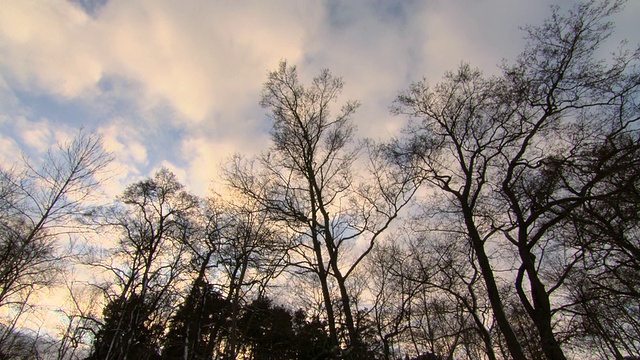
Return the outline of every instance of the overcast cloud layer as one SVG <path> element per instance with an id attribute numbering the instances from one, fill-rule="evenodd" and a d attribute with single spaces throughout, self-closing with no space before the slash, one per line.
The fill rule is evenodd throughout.
<path id="1" fill-rule="evenodd" d="M 355 117 L 360 137 L 384 138 L 398 131 L 404 119 L 390 116 L 387 109 L 398 92 L 423 76 L 436 83 L 446 70 L 453 69 L 463 60 L 494 74 L 501 59 L 512 60 L 524 46 L 519 25 L 540 23 L 549 13 L 550 0 L 369 1 L 365 0 L 322 1 L 100 0 L 0 0 L 0 162 L 11 165 L 22 149 L 34 156 L 56 142 L 72 136 L 79 127 L 104 133 L 107 148 L 116 154 L 118 175 L 110 188 L 115 195 L 127 183 L 149 175 L 160 166 L 168 166 L 193 192 L 204 196 L 222 160 L 235 152 L 251 155 L 267 149 L 270 122 L 258 104 L 261 87 L 268 71 L 275 69 L 281 58 L 298 66 L 302 79 L 309 79 L 324 67 L 346 80 L 344 98 L 363 102 Z M 627 38 L 632 46 L 640 42 L 636 16 L 640 11 L 640 1 L 633 1 L 614 19 L 617 24 L 616 41 Z"/>

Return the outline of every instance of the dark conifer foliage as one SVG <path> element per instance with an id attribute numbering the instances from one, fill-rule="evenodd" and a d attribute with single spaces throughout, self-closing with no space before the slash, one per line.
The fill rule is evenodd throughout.
<path id="1" fill-rule="evenodd" d="M 244 343 L 250 350 L 255 360 L 269 360 L 290 359 L 295 358 L 295 336 L 292 325 L 292 316 L 288 310 L 282 307 L 272 304 L 272 301 L 266 298 L 258 298 L 245 307 L 242 318 L 240 320 L 240 325 L 244 333 Z"/>
<path id="2" fill-rule="evenodd" d="M 120 298 L 106 305 L 104 311 L 104 322 L 101 329 L 97 332 L 92 355 L 87 359 L 94 360 L 102 359 L 111 360 L 128 358 L 146 360 L 159 360 L 159 345 L 155 340 L 155 333 L 164 330 L 150 324 L 151 309 L 141 296 L 135 294 L 127 298 Z"/>
<path id="3" fill-rule="evenodd" d="M 296 359 L 303 360 L 309 360 L 316 359 L 320 360 L 333 358 L 333 352 L 331 340 L 326 330 L 327 326 L 326 322 L 322 322 L 318 317 L 308 319 L 304 310 L 298 310 L 293 315 L 293 328 L 296 335 L 294 346 L 296 354 Z"/>
<path id="4" fill-rule="evenodd" d="M 182 359 L 193 360 L 214 358 L 217 352 L 218 342 L 226 336 L 229 324 L 228 319 L 230 304 L 219 292 L 215 291 L 211 285 L 201 280 L 197 279 L 185 301 L 172 318 L 170 324 L 169 330 L 163 342 L 164 346 L 161 359 Z"/>

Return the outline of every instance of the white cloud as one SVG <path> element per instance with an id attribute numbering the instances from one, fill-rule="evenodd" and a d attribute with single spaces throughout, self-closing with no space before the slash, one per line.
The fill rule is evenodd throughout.
<path id="1" fill-rule="evenodd" d="M 440 81 L 444 72 L 455 69 L 462 61 L 467 62 L 489 74 L 499 73 L 497 66 L 503 59 L 512 60 L 522 50 L 524 33 L 518 28 L 532 22 L 539 24 L 550 12 L 550 5 L 554 1 L 546 0 L 533 2 L 520 0 L 515 1 L 487 0 L 485 1 L 462 1 L 456 2 L 438 1 L 431 4 L 424 13 L 423 21 L 425 25 L 423 29 L 426 40 L 423 45 L 423 57 L 426 63 L 425 74 L 431 82 Z"/>
<path id="2" fill-rule="evenodd" d="M 220 171 L 222 164 L 237 150 L 237 144 L 230 142 L 216 142 L 206 137 L 194 137 L 186 139 L 183 143 L 182 152 L 189 159 L 185 172 L 189 174 L 185 183 L 195 194 L 202 195 L 207 194 L 211 187 L 214 186 L 214 182 L 220 182 Z"/>
<path id="3" fill-rule="evenodd" d="M 146 165 L 147 161 L 147 151 L 145 146 L 137 140 L 141 135 L 133 124 L 128 123 L 123 119 L 114 119 L 112 123 L 97 130 L 104 135 L 104 145 L 106 150 L 115 154 L 120 161 L 124 163 L 128 163 L 134 165 Z"/>
<path id="4" fill-rule="evenodd" d="M 23 117 L 15 118 L 14 128 L 17 133 L 25 144 L 41 153 L 46 152 L 53 144 L 53 140 L 52 142 L 53 135 L 50 128 L 50 124 L 45 120 L 41 120 L 36 122 L 32 122 Z"/>
<path id="5" fill-rule="evenodd" d="M 114 160 L 109 166 L 107 172 L 110 177 L 109 181 L 105 183 L 103 187 L 106 194 L 111 197 L 121 195 L 122 191 L 127 185 L 144 177 L 140 169 L 145 167 L 148 162 L 148 155 L 146 147 L 138 140 L 141 136 L 135 125 L 127 122 L 126 120 L 120 118 L 113 119 L 111 123 L 97 129 L 97 132 L 103 135 L 103 143 L 105 150 L 114 155 Z"/>
<path id="6" fill-rule="evenodd" d="M 35 156 L 41 155 L 50 150 L 54 150 L 59 145 L 63 145 L 73 139 L 78 131 L 64 124 L 61 125 L 53 123 L 50 119 L 42 118 L 35 120 L 31 120 L 23 116 L 12 118 L 11 131 L 27 146 L 23 150 Z"/>
<path id="7" fill-rule="evenodd" d="M 81 99 L 92 103 L 93 108 L 105 112 L 97 116 L 108 118 L 97 129 L 105 135 L 105 146 L 117 156 L 112 166 L 115 180 L 108 187 L 109 194 L 120 194 L 118 188 L 147 175 L 148 165 L 154 166 L 163 161 L 157 151 L 149 152 L 152 146 L 167 150 L 182 139 L 171 138 L 171 129 L 165 129 L 163 138 L 156 138 L 160 132 L 147 130 L 160 126 L 172 126 L 198 136 L 201 148 L 189 150 L 197 156 L 186 156 L 188 163 L 180 164 L 194 173 L 189 179 L 190 187 L 205 193 L 221 159 L 232 152 L 259 149 L 264 144 L 254 140 L 265 127 L 259 125 L 260 113 L 246 108 L 258 109 L 259 92 L 267 71 L 274 68 L 282 57 L 296 63 L 302 59 L 309 32 L 318 27 L 323 16 L 322 3 L 294 4 L 287 1 L 238 3 L 215 3 L 207 1 L 173 2 L 111 0 L 92 18 L 67 1 L 53 1 L 42 3 L 35 1 L 12 2 L 3 8 L 0 18 L 0 80 L 21 91 L 46 94 L 63 99 Z M 40 151 L 49 143 L 48 127 L 31 125 L 20 128 L 21 137 L 30 145 L 40 145 Z M 100 103 L 105 100 L 116 106 L 123 102 L 136 105 L 128 114 Z M 157 108 L 175 111 L 169 123 L 159 119 Z M 103 90 L 105 79 L 111 84 Z M 212 152 L 216 158 L 214 162 L 210 162 Z M 115 112 L 116 117 L 106 115 Z"/>
<path id="8" fill-rule="evenodd" d="M 69 98 L 89 95 L 97 91 L 97 85 L 103 76 L 121 77 L 139 83 L 145 91 L 138 99 L 143 107 L 167 101 L 187 119 L 195 121 L 203 120 L 210 112 L 246 101 L 246 96 L 257 91 L 266 69 L 274 66 L 281 57 L 299 60 L 303 53 L 305 27 L 312 25 L 321 14 L 320 5 L 293 5 L 287 2 L 215 3 L 207 1 L 172 2 L 114 0 L 107 3 L 96 18 L 90 17 L 67 1 L 38 2 L 34 1 L 11 2 L 4 5 L 0 18 L 0 42 L 4 43 L 3 59 L 0 64 L 20 86 L 29 90 L 43 91 Z"/>
<path id="9" fill-rule="evenodd" d="M 444 71 L 455 68 L 462 59 L 491 72 L 502 58 L 512 58 L 521 50 L 522 34 L 516 28 L 528 22 L 539 23 L 548 13 L 551 0 L 541 2 L 492 0 L 476 1 L 467 0 L 390 3 L 363 1 L 336 2 L 266 1 L 195 1 L 110 0 L 91 17 L 77 6 L 65 0 L 2 1 L 3 10 L 0 14 L 0 88 L 8 90 L 9 96 L 21 92 L 90 105 L 98 111 L 96 125 L 105 135 L 105 145 L 117 155 L 117 165 L 124 173 L 142 177 L 165 160 L 188 172 L 187 182 L 200 193 L 206 191 L 220 161 L 234 152 L 253 154 L 264 149 L 268 142 L 267 123 L 258 104 L 262 83 L 281 58 L 299 66 L 302 79 L 309 79 L 325 66 L 346 81 L 342 101 L 350 99 L 363 101 L 354 118 L 361 136 L 377 138 L 396 133 L 403 119 L 389 116 L 388 108 L 399 90 L 425 75 L 433 82 L 439 81 Z M 42 147 L 61 137 L 52 132 L 62 120 L 33 120 L 43 118 L 26 111 L 17 136 L 30 145 Z M 180 153 L 169 159 L 163 159 L 165 149 Z M 634 17 L 627 15 L 625 25 Z"/>
<path id="10" fill-rule="evenodd" d="M 15 161 L 19 158 L 21 152 L 18 145 L 12 138 L 4 136 L 0 136 L 0 162 L 2 165 L 1 167 L 5 169 L 13 165 Z"/>
<path id="11" fill-rule="evenodd" d="M 35 87 L 66 97 L 74 97 L 79 95 L 89 87 L 93 86 L 100 78 L 102 72 L 98 55 L 92 51 L 94 30 L 89 17 L 79 9 L 64 1 L 34 1 L 27 0 L 3 2 L 3 10 L 0 14 L 0 42 L 3 46 L 0 64 L 10 74 L 11 78 L 25 88 Z"/>

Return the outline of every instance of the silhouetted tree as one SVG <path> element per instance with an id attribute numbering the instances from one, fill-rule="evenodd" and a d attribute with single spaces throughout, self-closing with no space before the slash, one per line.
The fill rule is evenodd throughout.
<path id="1" fill-rule="evenodd" d="M 441 230 L 460 233 L 473 250 L 496 321 L 512 358 L 525 360 L 524 339 L 518 336 L 498 284 L 507 280 L 535 330 L 541 350 L 548 359 L 565 359 L 563 327 L 571 325 L 560 320 L 567 306 L 566 279 L 585 256 L 584 250 L 567 244 L 565 237 L 569 220 L 591 201 L 608 198 L 620 191 L 613 181 L 631 166 L 635 167 L 639 145 L 637 123 L 640 111 L 637 104 L 640 77 L 636 65 L 640 52 L 621 51 L 608 61 L 595 59 L 596 51 L 611 34 L 611 25 L 606 19 L 621 8 L 622 1 L 592 1 L 578 4 L 566 16 L 555 6 L 551 17 L 540 26 L 525 27 L 529 43 L 514 65 L 503 65 L 503 76 L 488 78 L 464 63 L 456 72 L 447 73 L 443 82 L 431 88 L 425 81 L 417 83 L 398 97 L 396 110 L 419 120 L 409 126 L 402 140 L 397 142 L 392 155 L 408 169 L 422 176 L 436 200 L 430 203 L 430 213 L 442 220 Z M 506 264 L 514 264 L 513 271 L 502 271 Z"/>
<path id="2" fill-rule="evenodd" d="M 229 301 L 225 298 L 203 279 L 196 279 L 188 296 L 171 320 L 168 333 L 164 341 L 163 359 L 179 359 L 183 360 L 210 359 L 215 358 L 220 347 L 217 342 L 227 337 L 229 324 L 228 315 L 230 311 Z"/>
<path id="3" fill-rule="evenodd" d="M 252 199 L 243 203 L 239 201 L 222 203 L 224 213 L 220 239 L 216 258 L 217 266 L 216 277 L 224 291 L 229 302 L 229 320 L 228 335 L 225 341 L 225 355 L 229 358 L 235 358 L 240 348 L 240 342 L 241 330 L 238 323 L 242 313 L 242 309 L 251 297 L 262 297 L 272 279 L 276 277 L 283 269 L 287 249 L 282 246 L 282 242 L 278 237 L 279 233 L 268 219 L 269 214 L 261 209 Z"/>
<path id="4" fill-rule="evenodd" d="M 606 197 L 593 198 L 586 201 L 576 213 L 571 215 L 566 231 L 572 235 L 566 237 L 568 245 L 579 249 L 585 254 L 575 266 L 567 281 L 570 297 L 576 304 L 573 310 L 584 338 L 582 345 L 596 351 L 603 357 L 613 356 L 620 359 L 626 354 L 640 357 L 640 320 L 638 312 L 640 308 L 640 169 L 637 165 L 640 161 L 640 154 L 637 150 L 637 140 L 625 136 L 611 141 L 599 154 L 603 163 L 596 165 L 606 167 L 615 166 L 616 175 L 602 185 L 615 190 Z M 609 153 L 625 150 L 626 154 L 623 158 L 609 159 Z M 610 164 L 611 159 L 619 164 Z"/>
<path id="5" fill-rule="evenodd" d="M 104 309 L 104 322 L 97 334 L 92 353 L 88 360 L 111 359 L 131 359 L 150 360 L 161 359 L 158 353 L 159 345 L 156 339 L 157 333 L 163 330 L 151 322 L 153 309 L 147 301 L 140 295 L 134 294 L 126 298 L 118 298 L 106 305 Z"/>
<path id="6" fill-rule="evenodd" d="M 101 136 L 80 131 L 74 139 L 48 151 L 39 165 L 24 156 L 21 163 L 11 168 L 0 168 L 0 309 L 13 308 L 10 313 L 17 314 L 11 319 L 2 319 L 0 333 L 0 346 L 10 335 L 18 319 L 30 305 L 29 299 L 34 292 L 44 287 L 52 285 L 58 271 L 64 267 L 65 261 L 61 248 L 60 237 L 80 232 L 80 224 L 74 220 L 86 210 L 86 200 L 99 192 L 99 178 L 104 175 L 107 167 L 112 158 L 103 148 Z"/>
<path id="7" fill-rule="evenodd" d="M 296 68 L 282 62 L 277 70 L 270 73 L 264 86 L 261 104 L 268 109 L 274 122 L 271 133 L 273 144 L 271 150 L 257 159 L 258 167 L 237 157 L 229 166 L 226 176 L 231 186 L 260 204 L 272 220 L 282 224 L 289 233 L 291 251 L 289 264 L 301 272 L 315 274 L 320 285 L 331 339 L 336 350 L 340 349 L 336 312 L 341 313 L 348 340 L 347 347 L 358 347 L 360 343 L 355 321 L 352 301 L 347 282 L 358 266 L 369 253 L 378 237 L 385 231 L 411 197 L 413 186 L 410 180 L 379 155 L 378 147 L 370 143 L 363 147 L 370 150 L 367 169 L 356 176 L 354 163 L 360 154 L 352 145 L 354 129 L 350 119 L 358 106 L 358 102 L 347 102 L 335 116 L 331 116 L 332 104 L 338 99 L 343 87 L 343 81 L 324 69 L 307 88 L 298 81 Z M 339 301 L 335 301 L 331 293 L 332 285 L 338 289 Z M 356 241 L 364 245 L 356 251 L 353 245 Z"/>
<path id="8" fill-rule="evenodd" d="M 90 265 L 104 269 L 114 277 L 99 285 L 111 304 L 109 329 L 115 333 L 109 337 L 110 344 L 105 344 L 105 340 L 98 336 L 95 344 L 101 345 L 99 358 L 108 359 L 125 359 L 136 349 L 137 331 L 145 331 L 142 335 L 151 344 L 159 344 L 168 320 L 175 310 L 174 304 L 180 297 L 180 284 L 184 285 L 184 276 L 187 269 L 186 263 L 187 243 L 193 240 L 194 217 L 198 212 L 198 199 L 185 191 L 174 175 L 166 169 L 161 169 L 153 177 L 131 185 L 125 191 L 118 204 L 93 214 L 96 222 L 105 229 L 115 230 L 119 237 L 117 246 L 106 253 L 104 259 L 94 259 Z"/>
<path id="9" fill-rule="evenodd" d="M 333 359 L 333 353 L 331 340 L 327 330 L 327 326 L 326 322 L 321 322 L 317 316 L 309 320 L 304 310 L 297 310 L 293 316 L 293 327 L 295 334 L 295 340 L 294 349 L 296 353 L 295 359 L 302 360 L 310 360 L 314 359 L 318 360 L 329 359 Z"/>
<path id="10" fill-rule="evenodd" d="M 258 360 L 263 360 L 290 359 L 295 358 L 295 354 L 293 346 L 295 343 L 292 319 L 291 313 L 285 308 L 272 304 L 272 301 L 267 298 L 258 298 L 246 306 L 243 312 L 243 316 L 240 320 L 240 325 L 243 335 L 243 342 L 247 349 L 251 354 L 251 359 Z"/>

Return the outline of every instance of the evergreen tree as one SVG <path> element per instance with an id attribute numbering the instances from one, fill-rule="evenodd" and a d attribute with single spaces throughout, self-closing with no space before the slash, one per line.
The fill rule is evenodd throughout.
<path id="1" fill-rule="evenodd" d="M 160 358 L 157 347 L 153 340 L 153 332 L 160 330 L 148 325 L 150 313 L 148 305 L 141 296 L 135 294 L 127 299 L 119 298 L 107 304 L 104 310 L 104 324 L 97 334 L 92 355 L 86 360 L 110 360 L 123 359 L 152 360 Z"/>
<path id="2" fill-rule="evenodd" d="M 165 339 L 165 346 L 163 350 L 163 359 L 179 359 L 183 360 L 210 359 L 215 355 L 221 338 L 226 334 L 228 323 L 229 302 L 209 284 L 204 279 L 197 279 L 192 288 L 187 298 L 171 320 L 170 329 Z"/>

